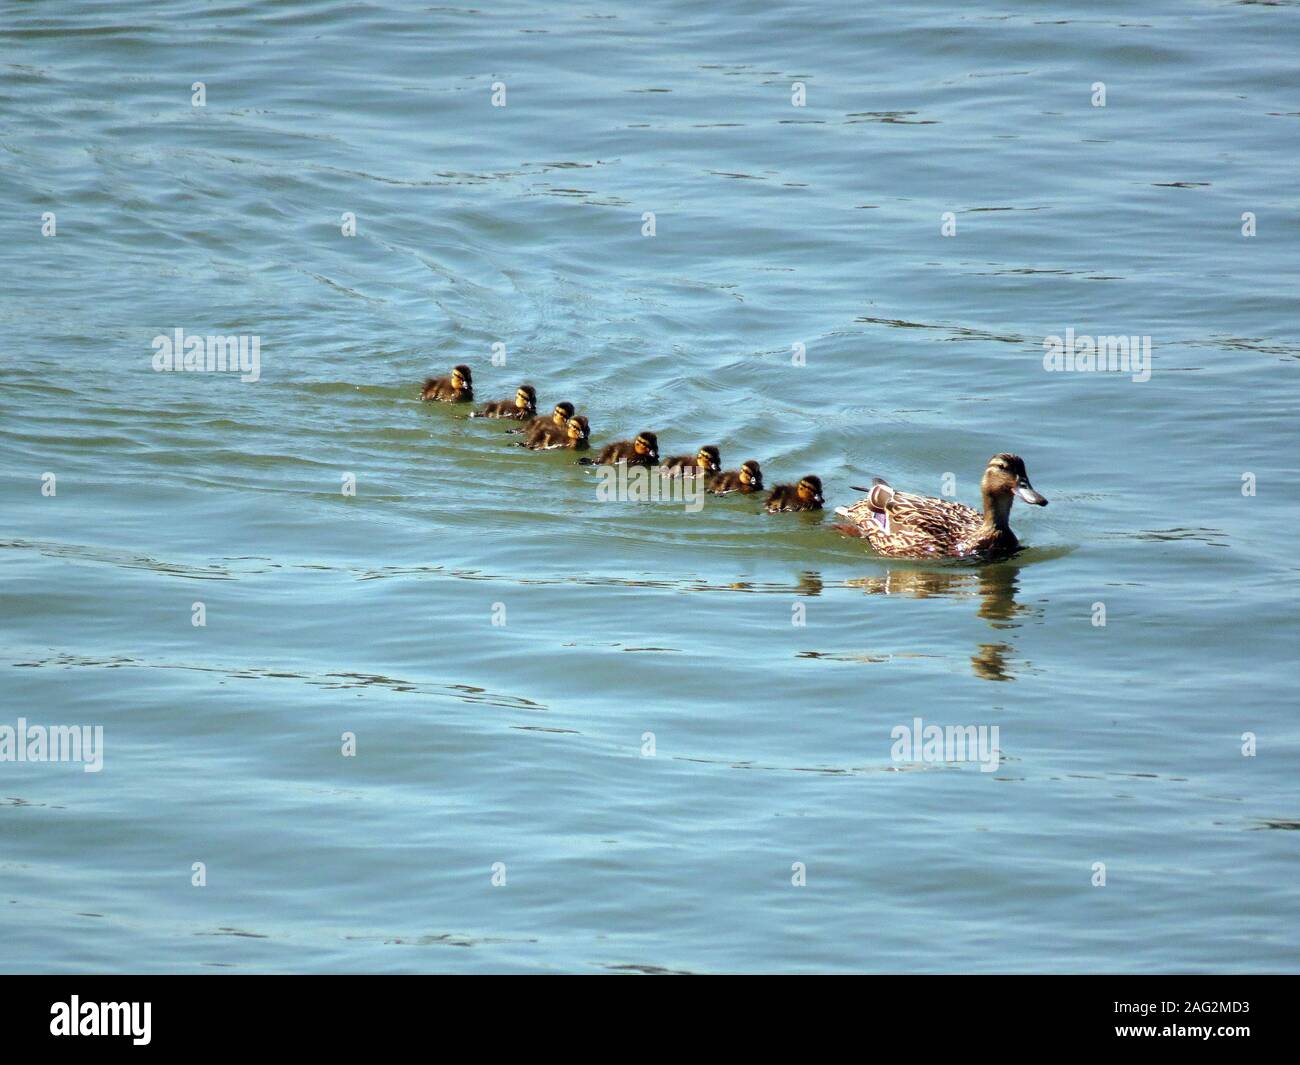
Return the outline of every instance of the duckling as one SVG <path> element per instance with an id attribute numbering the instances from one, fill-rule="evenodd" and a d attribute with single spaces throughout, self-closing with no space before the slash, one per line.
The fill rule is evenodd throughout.
<path id="1" fill-rule="evenodd" d="M 711 494 L 723 495 L 735 492 L 750 493 L 763 490 L 762 472 L 759 463 L 754 460 L 747 460 L 738 470 L 719 474 L 709 481 L 707 491 Z"/>
<path id="2" fill-rule="evenodd" d="M 532 385 L 524 384 L 518 388 L 514 399 L 493 401 L 478 411 L 471 413 L 468 417 L 503 418 L 525 421 L 530 420 L 536 416 L 536 390 Z"/>
<path id="3" fill-rule="evenodd" d="M 1009 513 L 1016 495 L 1030 505 L 1045 506 L 1049 501 L 1031 487 L 1023 459 L 1014 454 L 1000 453 L 991 458 L 981 480 L 983 514 L 954 501 L 899 492 L 877 477 L 870 489 L 854 487 L 868 495 L 851 506 L 837 508 L 835 513 L 848 519 L 851 524 L 834 526 L 837 530 L 866 539 L 875 551 L 885 556 L 905 558 L 932 558 L 937 557 L 991 559 L 1007 557 L 1018 549 L 1020 543 L 1009 525 Z"/>
<path id="4" fill-rule="evenodd" d="M 446 377 L 426 379 L 422 387 L 420 397 L 424 401 L 468 402 L 473 401 L 472 374 L 469 365 L 459 364 L 454 367 L 450 376 Z"/>
<path id="5" fill-rule="evenodd" d="M 557 403 L 551 415 L 535 416 L 520 427 L 508 431 L 513 434 L 527 434 L 539 426 L 553 425 L 563 429 L 575 413 L 574 404 L 566 401 Z"/>
<path id="6" fill-rule="evenodd" d="M 660 472 L 662 476 L 673 477 L 681 477 L 712 476 L 721 473 L 720 449 L 714 445 L 701 446 L 695 456 L 683 455 L 669 457 L 660 461 Z"/>
<path id="7" fill-rule="evenodd" d="M 545 421 L 530 431 L 527 440 L 516 445 L 535 450 L 570 449 L 575 450 L 586 450 L 589 446 L 590 427 L 586 416 L 576 415 L 569 419 L 563 427 Z"/>
<path id="8" fill-rule="evenodd" d="M 777 485 L 768 496 L 765 507 L 768 513 L 820 510 L 824 502 L 821 480 L 816 476 L 810 475 L 804 477 L 795 485 Z"/>
<path id="9" fill-rule="evenodd" d="M 623 462 L 630 466 L 650 467 L 656 465 L 659 459 L 657 437 L 655 433 L 646 431 L 638 434 L 635 439 L 616 442 L 603 448 L 595 460 L 588 459 L 578 460 L 585 465 L 605 465 Z"/>

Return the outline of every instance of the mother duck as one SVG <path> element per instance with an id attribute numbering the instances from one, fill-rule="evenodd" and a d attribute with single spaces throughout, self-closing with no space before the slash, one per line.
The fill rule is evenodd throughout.
<path id="1" fill-rule="evenodd" d="M 1009 557 L 1020 545 L 1008 522 L 1012 504 L 1017 495 L 1030 505 L 1045 506 L 1049 501 L 1031 486 L 1023 460 L 1016 455 L 1001 452 L 990 459 L 981 481 L 984 514 L 957 502 L 897 491 L 877 477 L 870 489 L 854 487 L 868 495 L 850 506 L 835 508 L 850 524 L 834 526 L 839 531 L 865 539 L 878 554 L 900 558 L 950 558 L 986 560 Z"/>

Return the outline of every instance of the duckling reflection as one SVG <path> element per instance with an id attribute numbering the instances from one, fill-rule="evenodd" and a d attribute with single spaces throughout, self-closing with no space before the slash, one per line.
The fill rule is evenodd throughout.
<path id="1" fill-rule="evenodd" d="M 813 571 L 806 571 L 801 573 L 794 590 L 796 595 L 813 597 L 821 595 L 824 589 L 824 584 L 820 573 Z"/>

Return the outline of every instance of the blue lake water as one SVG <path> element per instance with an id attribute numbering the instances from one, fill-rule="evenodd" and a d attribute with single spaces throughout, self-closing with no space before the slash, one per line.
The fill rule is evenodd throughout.
<path id="1" fill-rule="evenodd" d="M 0 971 L 1239 972 L 1300 970 L 1300 727 L 1297 723 L 1300 303 L 1300 5 L 1230 3 L 586 4 L 68 3 L 0 3 L 0 724 L 102 726 L 104 765 L 0 761 Z M 420 380 L 467 362 L 483 400 L 535 383 L 543 409 L 568 398 L 590 417 L 596 444 L 655 429 L 665 455 L 717 443 L 727 469 L 757 458 L 770 485 L 818 473 L 830 504 L 823 514 L 766 516 L 752 497 L 679 504 L 598 501 L 595 477 L 565 453 L 531 454 L 455 406 L 418 402 Z M 989 567 L 888 562 L 828 528 L 870 478 L 975 504 L 984 463 L 996 452 L 1018 452 L 1050 506 L 1012 511 L 1024 553 Z M 259 374 L 154 372 L 152 338 L 175 331 L 259 337 Z M 1044 337 L 1149 336 L 1151 374 L 1045 370 Z M 894 729 L 924 723 L 998 729 L 1001 764 L 894 758 Z"/>

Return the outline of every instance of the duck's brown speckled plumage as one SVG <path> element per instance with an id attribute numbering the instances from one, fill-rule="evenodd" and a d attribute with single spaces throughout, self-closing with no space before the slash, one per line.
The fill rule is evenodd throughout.
<path id="1" fill-rule="evenodd" d="M 1017 494 L 1033 505 L 1047 505 L 1047 500 L 1031 488 L 1022 458 L 1004 453 L 992 457 L 981 481 L 984 514 L 958 502 L 897 491 L 880 479 L 875 479 L 866 497 L 852 505 L 835 509 L 849 524 L 837 526 L 840 531 L 865 538 L 877 553 L 891 557 L 921 559 L 928 558 L 991 559 L 1007 557 L 1018 549 L 1020 543 L 1008 523 L 1012 501 Z"/>

